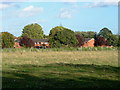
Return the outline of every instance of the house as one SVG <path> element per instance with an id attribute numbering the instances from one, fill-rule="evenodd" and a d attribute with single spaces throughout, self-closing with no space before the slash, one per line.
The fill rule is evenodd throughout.
<path id="1" fill-rule="evenodd" d="M 95 38 L 85 38 L 84 43 L 82 46 L 83 47 L 94 47 L 95 40 L 93 39 Z"/>
<path id="2" fill-rule="evenodd" d="M 14 48 L 22 48 L 22 46 L 20 46 L 20 39 L 14 39 Z"/>
<path id="3" fill-rule="evenodd" d="M 37 48 L 49 48 L 50 47 L 48 39 L 32 39 L 32 40 L 34 43 L 34 47 Z M 20 39 L 15 38 L 17 39 L 14 40 L 14 48 L 22 48 L 22 46 L 20 46 Z"/>
<path id="4" fill-rule="evenodd" d="M 34 47 L 36 48 L 40 48 L 44 47 L 45 48 L 49 48 L 50 47 L 49 42 L 49 40 L 47 39 L 32 39 L 32 40 L 34 43 Z"/>

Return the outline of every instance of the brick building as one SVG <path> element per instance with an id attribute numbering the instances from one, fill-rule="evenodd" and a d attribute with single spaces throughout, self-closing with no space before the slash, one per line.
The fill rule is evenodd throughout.
<path id="1" fill-rule="evenodd" d="M 82 47 L 94 47 L 95 40 L 93 39 L 95 38 L 85 38 L 84 45 L 83 43 Z"/>
<path id="2" fill-rule="evenodd" d="M 48 39 L 32 39 L 32 40 L 34 43 L 34 48 L 49 48 L 50 47 Z M 20 46 L 20 39 L 15 39 L 14 42 L 14 48 L 22 48 L 22 46 Z"/>

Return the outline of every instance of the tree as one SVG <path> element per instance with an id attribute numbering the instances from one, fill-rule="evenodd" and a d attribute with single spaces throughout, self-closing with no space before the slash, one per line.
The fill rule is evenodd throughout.
<path id="1" fill-rule="evenodd" d="M 14 44 L 14 36 L 8 32 L 3 32 L 1 33 L 2 37 L 2 48 L 13 48 Z"/>
<path id="2" fill-rule="evenodd" d="M 107 39 L 108 41 L 108 45 L 110 45 L 115 46 L 115 47 L 119 45 L 119 36 L 117 35 L 109 35 L 109 38 Z"/>
<path id="3" fill-rule="evenodd" d="M 75 34 L 82 36 L 85 38 L 94 38 L 94 35 L 97 33 L 92 31 L 88 31 L 86 32 L 75 32 Z"/>
<path id="4" fill-rule="evenodd" d="M 95 46 L 104 46 L 108 45 L 108 44 L 107 40 L 103 37 L 101 36 L 97 36 L 95 39 Z"/>
<path id="5" fill-rule="evenodd" d="M 2 48 L 2 34 L 0 32 L 0 48 Z"/>
<path id="6" fill-rule="evenodd" d="M 120 35 L 118 35 L 118 47 L 120 47 Z"/>
<path id="7" fill-rule="evenodd" d="M 49 36 L 51 37 L 55 35 L 56 33 L 65 29 L 65 27 L 61 26 L 57 26 L 53 28 L 50 30 L 50 32 Z"/>
<path id="8" fill-rule="evenodd" d="M 114 46 L 119 46 L 119 35 L 115 35 L 111 33 L 113 32 L 107 28 L 102 28 L 104 29 L 101 29 L 97 36 L 101 36 L 105 38 L 105 40 L 106 38 L 108 43 L 106 44 Z"/>
<path id="9" fill-rule="evenodd" d="M 31 40 L 33 39 L 31 39 L 26 36 L 24 36 L 20 41 L 20 46 L 27 47 L 27 48 L 30 47 L 28 48 L 34 47 L 34 42 Z"/>
<path id="10" fill-rule="evenodd" d="M 40 25 L 35 23 L 35 24 L 26 25 L 23 30 L 22 32 L 22 36 L 26 36 L 33 39 L 42 39 L 44 36 L 42 28 Z"/>
<path id="11" fill-rule="evenodd" d="M 57 33 L 52 36 L 49 41 L 50 41 L 51 45 L 51 47 L 68 47 L 75 46 L 78 42 L 75 36 L 75 34 L 72 30 L 65 28 L 64 29 L 64 30 L 57 31 Z"/>
<path id="12" fill-rule="evenodd" d="M 107 39 L 108 39 L 111 34 L 112 36 L 112 31 L 107 28 L 103 28 L 103 30 L 102 28 L 98 34 L 98 36 L 101 36 Z"/>
<path id="13" fill-rule="evenodd" d="M 78 41 L 77 47 L 78 46 L 82 46 L 83 45 L 85 40 L 83 36 L 81 36 L 78 34 L 77 33 L 76 37 Z"/>

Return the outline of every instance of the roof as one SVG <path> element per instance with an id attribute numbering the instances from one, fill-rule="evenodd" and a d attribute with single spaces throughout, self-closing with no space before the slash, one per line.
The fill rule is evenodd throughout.
<path id="1" fill-rule="evenodd" d="M 50 40 L 46 39 L 32 39 L 34 43 L 35 42 L 48 42 Z"/>
<path id="2" fill-rule="evenodd" d="M 14 39 L 14 42 L 18 42 L 19 44 L 20 40 L 21 39 Z"/>
<path id="3" fill-rule="evenodd" d="M 90 40 L 94 38 L 85 38 L 85 41 L 83 42 L 88 42 Z"/>

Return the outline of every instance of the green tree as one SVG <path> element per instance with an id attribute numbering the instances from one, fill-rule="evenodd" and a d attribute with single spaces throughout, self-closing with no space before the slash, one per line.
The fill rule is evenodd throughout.
<path id="1" fill-rule="evenodd" d="M 0 48 L 2 48 L 2 35 L 0 31 Z"/>
<path id="2" fill-rule="evenodd" d="M 61 26 L 57 26 L 53 28 L 50 30 L 50 32 L 49 36 L 51 37 L 55 35 L 56 33 L 65 29 L 65 27 Z"/>
<path id="3" fill-rule="evenodd" d="M 107 28 L 103 28 L 103 30 L 102 28 L 98 34 L 98 36 L 101 36 L 107 39 L 111 36 L 109 35 L 112 35 L 112 31 Z"/>
<path id="4" fill-rule="evenodd" d="M 119 41 L 119 36 L 118 35 L 114 35 L 110 34 L 108 39 L 106 40 L 108 40 L 108 44 L 116 47 L 117 45 L 118 47 Z"/>
<path id="5" fill-rule="evenodd" d="M 68 47 L 75 46 L 78 42 L 76 38 L 75 34 L 72 30 L 65 28 L 63 29 L 65 30 L 58 31 L 55 35 L 50 38 L 51 47 Z"/>
<path id="6" fill-rule="evenodd" d="M 120 35 L 118 35 L 118 47 L 120 47 Z"/>
<path id="7" fill-rule="evenodd" d="M 40 25 L 35 23 L 36 24 L 32 24 L 25 26 L 22 32 L 22 36 L 26 36 L 33 39 L 42 39 L 44 36 L 42 28 Z"/>
<path id="8" fill-rule="evenodd" d="M 8 32 L 3 32 L 1 33 L 2 35 L 2 48 L 13 48 L 14 44 L 14 36 Z"/>
<path id="9" fill-rule="evenodd" d="M 101 36 L 105 38 L 106 40 L 107 38 L 108 45 L 111 45 L 117 47 L 115 46 L 119 46 L 119 35 L 115 35 L 111 33 L 113 32 L 107 28 L 102 28 L 104 29 L 101 29 L 97 36 Z"/>
<path id="10" fill-rule="evenodd" d="M 82 32 L 84 31 L 80 32 L 79 31 L 74 33 L 77 35 L 79 35 L 85 38 L 94 38 L 94 35 L 97 33 L 92 31 Z"/>

